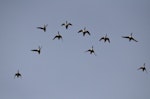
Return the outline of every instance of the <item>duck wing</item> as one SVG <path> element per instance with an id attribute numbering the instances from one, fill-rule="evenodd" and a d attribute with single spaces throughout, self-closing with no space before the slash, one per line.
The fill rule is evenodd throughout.
<path id="1" fill-rule="evenodd" d="M 105 39 L 110 43 L 110 39 L 108 38 Z"/>
<path id="2" fill-rule="evenodd" d="M 62 24 L 60 25 L 63 26 L 66 24 L 64 23 Z"/>
<path id="3" fill-rule="evenodd" d="M 79 30 L 78 33 L 83 32 L 83 30 Z"/>
<path id="4" fill-rule="evenodd" d="M 37 49 L 34 49 L 30 51 L 37 51 L 35 52 L 39 51 Z"/>
<path id="5" fill-rule="evenodd" d="M 138 41 L 133 38 L 132 39 L 133 41 L 138 42 Z"/>
<path id="6" fill-rule="evenodd" d="M 57 34 L 53 39 L 53 40 L 57 38 L 58 38 Z"/>
<path id="7" fill-rule="evenodd" d="M 69 22 L 68 25 L 72 26 L 71 22 L 70 24 Z"/>
<path id="8" fill-rule="evenodd" d="M 122 38 L 128 38 L 129 40 L 129 36 L 122 36 Z"/>
<path id="9" fill-rule="evenodd" d="M 102 37 L 98 40 L 100 41 L 105 39 L 106 38 Z"/>
<path id="10" fill-rule="evenodd" d="M 84 32 L 90 35 L 90 32 L 88 31 Z"/>
<path id="11" fill-rule="evenodd" d="M 36 27 L 39 29 L 45 29 L 42 27 Z"/>

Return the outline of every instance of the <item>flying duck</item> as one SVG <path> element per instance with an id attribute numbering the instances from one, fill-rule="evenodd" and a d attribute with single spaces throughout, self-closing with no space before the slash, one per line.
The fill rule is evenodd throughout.
<path id="1" fill-rule="evenodd" d="M 19 73 L 19 69 L 16 74 L 15 72 L 14 78 L 17 77 L 17 78 L 21 77 L 22 79 L 22 75 Z"/>
<path id="2" fill-rule="evenodd" d="M 91 55 L 92 53 L 96 56 L 93 46 L 91 46 L 93 47 L 89 49 L 84 52 L 89 52 Z"/>
<path id="3" fill-rule="evenodd" d="M 63 39 L 61 35 L 59 34 L 59 30 L 58 33 L 53 39 L 54 40 L 56 38 L 58 38 L 58 40 Z"/>
<path id="4" fill-rule="evenodd" d="M 122 38 L 126 38 L 130 40 L 128 41 L 134 40 L 132 41 L 139 42 L 137 40 L 132 37 L 132 33 L 128 36 L 122 36 Z"/>
<path id="5" fill-rule="evenodd" d="M 66 20 L 66 22 L 61 25 L 61 26 L 65 26 L 66 29 L 68 29 L 68 26 L 72 26 L 72 24 L 67 22 Z"/>
<path id="6" fill-rule="evenodd" d="M 101 37 L 99 41 L 104 40 L 104 42 L 108 41 L 110 44 L 110 40 L 107 36 L 107 34 L 103 37 Z"/>
<path id="7" fill-rule="evenodd" d="M 144 62 L 143 66 L 139 67 L 138 70 L 142 70 L 143 72 L 146 71 L 147 72 L 145 65 L 145 64 Z"/>
<path id="8" fill-rule="evenodd" d="M 41 51 L 42 46 L 41 48 L 39 45 L 38 49 L 33 49 L 30 51 L 37 52 L 38 52 L 39 55 Z"/>
<path id="9" fill-rule="evenodd" d="M 84 37 L 86 33 L 89 35 L 90 35 L 90 33 L 87 29 L 86 31 L 86 27 L 84 27 L 84 29 L 79 30 L 78 33 L 82 32 L 83 34 Z"/>
<path id="10" fill-rule="evenodd" d="M 45 32 L 46 32 L 46 28 L 48 25 L 49 24 L 45 25 L 45 23 L 43 27 L 38 27 L 36 28 L 41 29 Z"/>

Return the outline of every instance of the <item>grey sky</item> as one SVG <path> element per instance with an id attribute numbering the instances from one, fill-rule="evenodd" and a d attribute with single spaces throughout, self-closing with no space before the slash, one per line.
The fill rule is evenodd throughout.
<path id="1" fill-rule="evenodd" d="M 3 99 L 150 99 L 150 55 L 149 39 L 150 35 L 150 0 L 26 0 L 22 1 L 18 0 L 0 0 L 0 11 L 1 15 L 0 22 L 0 43 L 1 47 L 0 56 L 0 98 Z M 91 32 L 91 36 L 86 35 L 85 37 L 77 33 L 82 28 L 86 27 Z M 121 37 L 129 35 L 132 31 L 133 35 L 139 42 L 129 41 Z M 110 45 L 108 42 L 104 43 L 103 41 L 99 42 L 99 39 L 106 34 L 107 34 L 110 39 Z M 67 30 L 61 26 L 66 20 L 74 25 Z M 91 55 L 85 52 L 88 49 L 92 47 L 93 45 L 97 56 Z M 59 40 L 52 40 L 58 31 L 63 37 L 63 41 Z M 39 55 L 29 50 L 37 48 L 42 45 L 41 54 Z M 22 79 L 14 79 L 14 74 L 19 70 L 23 77 Z M 45 25 L 43 24 L 48 24 L 47 31 L 45 32 L 36 28 L 36 27 Z M 148 73 L 136 70 L 145 63 Z"/>

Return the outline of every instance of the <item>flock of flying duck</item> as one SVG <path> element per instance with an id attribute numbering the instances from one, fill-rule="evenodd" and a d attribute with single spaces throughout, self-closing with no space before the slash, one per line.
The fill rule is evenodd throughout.
<path id="1" fill-rule="evenodd" d="M 82 33 L 84 37 L 86 34 L 90 36 L 91 34 L 90 33 L 86 28 L 85 26 L 84 28 L 78 31 L 78 33 Z M 138 42 L 133 36 L 132 32 L 130 35 L 126 36 L 122 36 L 122 38 L 125 38 L 129 40 L 129 41 L 133 41 Z M 107 42 L 107 40 L 110 44 L 110 40 L 108 36 L 107 38 L 107 33 L 106 35 L 100 38 L 99 41 L 100 41 L 104 40 L 102 41 Z M 67 30 L 69 26 L 72 26 L 72 24 L 66 21 L 66 22 L 61 24 L 61 26 L 64 26 Z M 62 34 L 61 36 L 58 30 L 58 34 L 54 36 L 53 40 L 55 40 L 57 37 L 58 40 L 63 39 Z M 90 54 L 94 54 L 96 56 L 93 46 L 91 48 L 85 51 L 85 52 L 89 52 Z M 37 52 L 39 55 L 41 52 L 41 48 L 43 47 L 39 46 L 37 49 L 33 49 L 30 51 Z M 147 73 L 147 70 L 145 66 L 145 64 L 144 62 L 143 66 L 140 67 L 136 70 L 142 70 L 143 72 L 146 71 Z M 37 27 L 37 29 L 40 29 L 44 31 L 45 33 L 46 31 L 46 27 L 47 29 L 48 24 L 45 25 L 45 23 L 43 27 Z M 17 76 L 17 78 L 21 77 L 22 79 L 22 76 L 20 72 L 19 71 L 18 69 L 17 74 L 16 72 L 14 78 L 16 78 Z"/>

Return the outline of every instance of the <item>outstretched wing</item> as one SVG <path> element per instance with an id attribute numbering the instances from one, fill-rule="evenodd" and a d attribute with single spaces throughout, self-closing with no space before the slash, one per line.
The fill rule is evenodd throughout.
<path id="1" fill-rule="evenodd" d="M 138 42 L 138 41 L 133 38 L 132 39 L 133 41 Z"/>
<path id="2" fill-rule="evenodd" d="M 35 52 L 39 51 L 37 49 L 34 49 L 30 51 L 37 51 Z"/>
<path id="3" fill-rule="evenodd" d="M 42 27 L 36 27 L 39 29 L 45 29 Z"/>
<path id="4" fill-rule="evenodd" d="M 60 25 L 63 26 L 66 24 L 64 23 L 62 24 Z"/>
<path id="5" fill-rule="evenodd" d="M 56 35 L 53 39 L 53 40 L 57 38 L 57 37 Z"/>
<path id="6" fill-rule="evenodd" d="M 90 32 L 88 31 L 85 32 L 90 35 Z"/>
<path id="7" fill-rule="evenodd" d="M 122 38 L 129 38 L 129 36 L 122 36 Z"/>
<path id="8" fill-rule="evenodd" d="M 70 24 L 69 22 L 68 25 L 72 26 L 71 22 Z"/>
<path id="9" fill-rule="evenodd" d="M 143 67 L 140 67 L 136 70 L 140 70 L 144 68 Z"/>
<path id="10" fill-rule="evenodd" d="M 91 49 L 89 49 L 84 52 L 91 52 Z"/>
<path id="11" fill-rule="evenodd" d="M 106 38 L 106 41 L 107 39 L 110 44 L 110 39 L 108 38 Z"/>
<path id="12" fill-rule="evenodd" d="M 22 78 L 22 74 L 21 76 L 20 72 L 18 76 Z"/>
<path id="13" fill-rule="evenodd" d="M 104 40 L 104 37 L 101 37 L 99 40 L 99 41 Z"/>
<path id="14" fill-rule="evenodd" d="M 83 30 L 79 30 L 78 33 L 83 32 Z"/>

